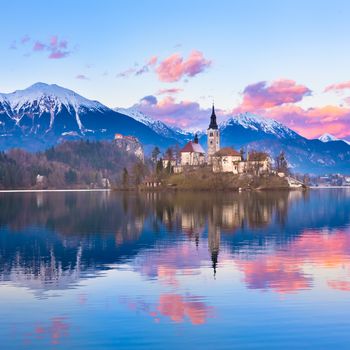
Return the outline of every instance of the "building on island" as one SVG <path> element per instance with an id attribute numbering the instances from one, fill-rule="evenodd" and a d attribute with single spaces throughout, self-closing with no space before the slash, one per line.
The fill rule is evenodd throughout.
<path id="1" fill-rule="evenodd" d="M 242 156 L 240 153 L 233 149 L 229 147 L 225 147 L 216 152 L 212 157 L 212 164 L 213 172 L 231 172 L 237 175 L 240 171 L 239 163 L 243 162 L 242 161 Z"/>
<path id="2" fill-rule="evenodd" d="M 209 126 L 207 130 L 207 134 L 208 154 L 208 163 L 211 164 L 212 158 L 214 154 L 220 150 L 220 132 L 217 124 L 215 110 L 214 105 L 213 103 L 212 109 L 212 113 L 210 118 L 210 122 Z"/>
<path id="3" fill-rule="evenodd" d="M 201 145 L 199 144 L 198 135 L 196 134 L 193 141 L 189 141 L 180 151 L 181 159 L 181 166 L 197 166 L 204 165 L 205 163 L 205 152 Z"/>
<path id="4" fill-rule="evenodd" d="M 166 155 L 162 158 L 163 168 L 167 168 L 169 165 L 169 161 L 171 167 L 175 167 L 177 165 L 177 161 L 175 156 L 172 156 Z"/>
<path id="5" fill-rule="evenodd" d="M 271 172 L 271 160 L 267 153 L 258 151 L 250 151 L 247 155 L 247 159 L 243 159 L 243 154 L 230 147 L 221 148 L 220 141 L 220 130 L 217 123 L 214 105 L 213 104 L 209 127 L 207 130 L 207 154 L 199 142 L 197 133 L 193 140 L 188 142 L 179 152 L 179 156 L 169 158 L 166 154 L 163 160 L 163 167 L 166 168 L 170 162 L 172 168 L 175 173 L 181 173 L 187 168 L 195 168 L 201 166 L 211 166 L 213 173 L 223 173 L 242 174 L 247 173 L 257 175 L 265 174 Z"/>
<path id="6" fill-rule="evenodd" d="M 245 172 L 248 172 L 253 173 L 256 175 L 260 175 L 265 173 L 269 173 L 271 170 L 271 160 L 268 154 L 264 152 L 250 151 L 252 152 L 248 152 L 247 159 L 245 163 L 245 168 L 246 166 Z"/>

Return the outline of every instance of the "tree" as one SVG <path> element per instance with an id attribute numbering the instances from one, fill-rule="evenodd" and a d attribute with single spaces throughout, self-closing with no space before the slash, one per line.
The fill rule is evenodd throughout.
<path id="1" fill-rule="evenodd" d="M 243 162 L 244 159 L 244 155 L 245 153 L 244 150 L 243 146 L 240 150 L 240 154 Z"/>
<path id="2" fill-rule="evenodd" d="M 176 161 L 176 164 L 179 164 L 181 161 L 181 155 L 180 148 L 178 144 L 176 144 L 174 148 L 175 157 Z"/>
<path id="3" fill-rule="evenodd" d="M 123 176 L 122 180 L 123 186 L 124 189 L 128 187 L 129 181 L 129 176 L 128 171 L 125 167 L 123 170 Z"/>
<path id="4" fill-rule="evenodd" d="M 135 163 L 132 169 L 132 173 L 134 180 L 134 182 L 136 186 L 140 185 L 146 173 L 146 169 L 143 163 L 142 162 L 139 162 Z"/>
<path id="5" fill-rule="evenodd" d="M 165 154 L 168 159 L 171 160 L 173 159 L 173 155 L 174 153 L 172 148 L 170 147 L 166 150 Z"/>
<path id="6" fill-rule="evenodd" d="M 156 146 L 153 150 L 151 156 L 151 158 L 153 163 L 156 164 L 157 160 L 158 162 L 158 157 L 161 152 L 160 151 L 158 147 Z"/>
<path id="7" fill-rule="evenodd" d="M 156 167 L 156 173 L 159 174 L 163 171 L 163 161 L 161 157 L 157 162 Z"/>
<path id="8" fill-rule="evenodd" d="M 167 164 L 166 171 L 169 175 L 170 174 L 173 172 L 173 168 L 171 164 L 171 160 L 169 160 Z"/>
<path id="9" fill-rule="evenodd" d="M 288 163 L 286 159 L 284 151 L 281 151 L 279 155 L 276 157 L 275 162 L 276 171 L 278 172 L 282 172 L 286 174 L 286 176 L 289 172 L 288 165 Z"/>
<path id="10" fill-rule="evenodd" d="M 70 169 L 66 172 L 65 173 L 65 182 L 68 184 L 75 184 L 77 181 L 77 174 L 74 170 Z"/>

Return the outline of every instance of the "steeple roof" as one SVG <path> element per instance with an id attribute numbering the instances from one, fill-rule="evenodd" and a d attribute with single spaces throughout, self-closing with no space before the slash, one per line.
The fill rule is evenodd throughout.
<path id="1" fill-rule="evenodd" d="M 212 107 L 212 111 L 209 127 L 208 129 L 218 129 L 218 126 L 216 121 L 216 117 L 214 105 L 213 103 Z"/>

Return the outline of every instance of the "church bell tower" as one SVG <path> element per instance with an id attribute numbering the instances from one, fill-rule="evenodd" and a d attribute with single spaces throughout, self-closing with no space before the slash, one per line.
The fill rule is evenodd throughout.
<path id="1" fill-rule="evenodd" d="M 211 163 L 211 158 L 216 152 L 220 150 L 220 132 L 218 128 L 214 106 L 214 104 L 213 103 L 212 109 L 212 113 L 210 118 L 210 122 L 209 126 L 207 130 L 207 134 L 208 154 L 208 162 Z"/>

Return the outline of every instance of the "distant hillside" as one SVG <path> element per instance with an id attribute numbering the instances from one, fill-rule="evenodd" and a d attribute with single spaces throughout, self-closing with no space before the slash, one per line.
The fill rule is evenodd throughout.
<path id="1" fill-rule="evenodd" d="M 103 188 L 106 184 L 103 179 L 107 178 L 112 186 L 120 182 L 124 168 L 128 169 L 131 179 L 134 167 L 139 164 L 141 171 L 144 171 L 143 167 L 133 153 L 128 154 L 119 149 L 113 142 L 67 141 L 57 146 L 48 149 L 44 152 L 34 153 L 29 153 L 23 150 L 17 149 L 12 150 L 6 153 L 0 153 L 0 189 L 41 188 Z"/>

